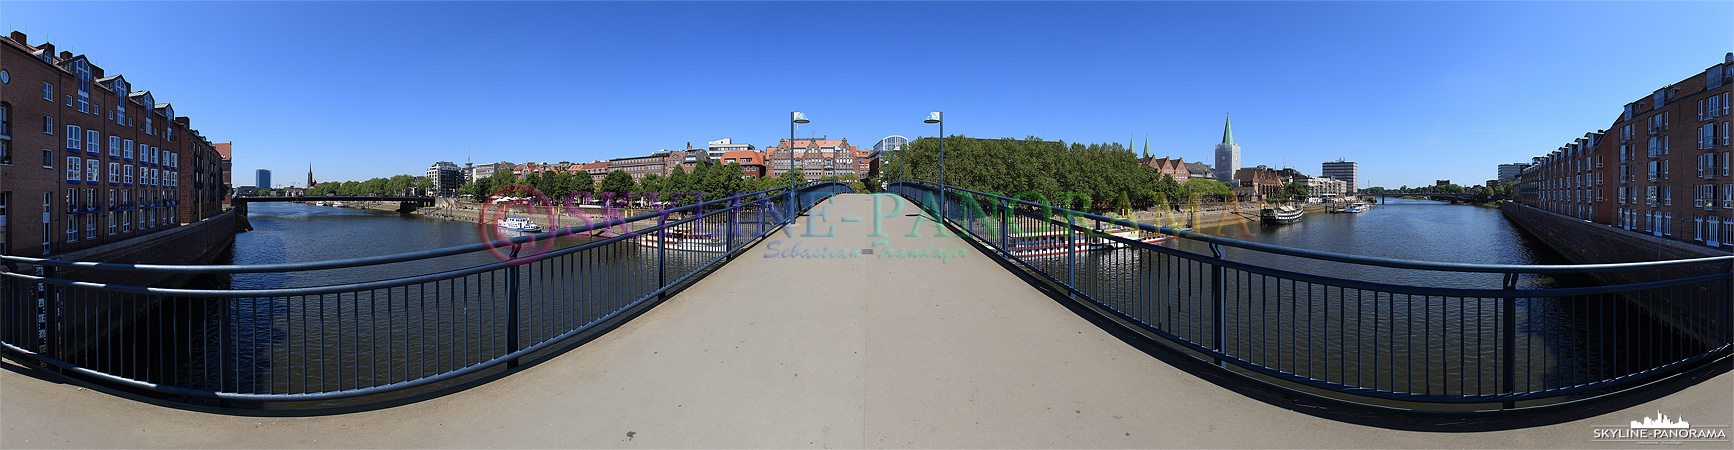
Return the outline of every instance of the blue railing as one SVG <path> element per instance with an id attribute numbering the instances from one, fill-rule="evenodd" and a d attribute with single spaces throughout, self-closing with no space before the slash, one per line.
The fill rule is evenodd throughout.
<path id="1" fill-rule="evenodd" d="M 357 407 L 424 395 L 483 379 L 489 373 L 540 358 L 619 323 L 696 280 L 791 220 L 786 211 L 802 211 L 849 187 L 835 182 L 811 182 L 792 188 L 780 188 L 540 233 L 427 251 L 329 261 L 249 265 L 160 265 L 62 261 L 12 256 L 0 257 L 0 339 L 8 356 L 62 371 L 94 385 L 190 404 L 229 408 L 316 410 Z M 462 265 L 412 263 L 480 253 L 494 253 L 494 262 L 454 269 L 334 285 L 267 289 L 176 289 L 102 283 L 103 275 L 125 270 L 165 275 L 287 273 L 409 264 L 415 267 Z M 590 236 L 595 240 L 563 248 L 553 247 L 555 237 Z"/>
<path id="2" fill-rule="evenodd" d="M 938 214 L 943 197 L 945 219 L 990 252 L 1151 339 L 1183 350 L 1235 374 L 1312 395 L 1382 407 L 1438 411 L 1470 411 L 1551 405 L 1618 392 L 1731 355 L 1730 265 L 1734 256 L 1636 263 L 1575 265 L 1519 265 L 1424 262 L 1331 253 L 1235 240 L 1143 224 L 960 188 L 912 182 L 891 184 L 888 189 L 921 205 L 930 214 Z M 1519 279 L 1537 274 L 1615 274 L 1635 271 L 1666 274 L 1654 281 L 1572 288 L 1519 288 Z M 1427 272 L 1434 280 L 1450 273 L 1453 286 L 1397 285 L 1328 275 L 1345 269 Z"/>

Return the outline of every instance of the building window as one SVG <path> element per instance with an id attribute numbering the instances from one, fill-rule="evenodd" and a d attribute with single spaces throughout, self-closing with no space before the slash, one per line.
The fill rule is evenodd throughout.
<path id="1" fill-rule="evenodd" d="M 131 165 L 125 165 L 124 168 L 124 175 L 123 184 L 128 185 L 132 185 L 134 176 L 134 167 Z"/>
<path id="2" fill-rule="evenodd" d="M 83 167 L 81 158 L 74 156 L 66 157 L 67 182 L 76 182 L 81 181 Z"/>
<path id="3" fill-rule="evenodd" d="M 120 167 L 119 163 L 111 162 L 108 165 L 108 181 L 111 185 L 118 184 L 120 180 Z M 112 197 L 110 201 L 112 202 Z"/>
<path id="4" fill-rule="evenodd" d="M 54 86 L 48 82 L 43 82 L 42 87 L 42 91 L 43 99 L 49 101 L 53 101 L 54 91 Z"/>
<path id="5" fill-rule="evenodd" d="M 96 159 L 92 158 L 86 160 L 86 181 L 90 183 L 96 183 L 100 182 L 99 174 L 101 162 Z"/>
<path id="6" fill-rule="evenodd" d="M 66 146 L 67 150 L 76 152 L 84 150 L 81 141 L 81 127 L 74 125 L 67 125 Z"/>

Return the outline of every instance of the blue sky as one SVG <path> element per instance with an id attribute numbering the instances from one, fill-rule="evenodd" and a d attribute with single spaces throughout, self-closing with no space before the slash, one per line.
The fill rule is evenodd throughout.
<path id="1" fill-rule="evenodd" d="M 586 161 L 643 154 L 728 137 L 764 148 L 789 135 L 787 112 L 801 109 L 813 119 L 798 135 L 845 137 L 862 148 L 887 135 L 936 135 L 937 127 L 920 122 L 928 110 L 946 111 L 946 132 L 980 137 L 1035 136 L 1072 142 L 1146 142 L 1154 154 L 1210 162 L 1226 111 L 1232 111 L 1244 165 L 1286 165 L 1316 176 L 1322 162 L 1342 158 L 1359 162 L 1364 181 L 1385 186 L 1431 184 L 1436 178 L 1476 184 L 1495 177 L 1495 166 L 1544 154 L 1588 131 L 1607 128 L 1624 104 L 1713 65 L 1734 49 L 1734 2 L 1447 2 L 1215 3 L 1137 2 L 1084 3 L 770 2 L 631 3 L 291 2 L 72 3 L 0 1 L 0 26 L 84 55 L 173 106 L 214 142 L 235 142 L 236 184 L 249 184 L 254 168 L 272 169 L 279 185 L 301 180 L 310 161 L 321 182 L 421 173 L 435 160 L 514 161 Z"/>

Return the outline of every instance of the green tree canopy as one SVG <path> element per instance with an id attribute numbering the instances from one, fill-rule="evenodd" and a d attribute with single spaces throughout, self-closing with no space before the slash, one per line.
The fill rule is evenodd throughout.
<path id="1" fill-rule="evenodd" d="M 608 201 L 619 202 L 627 201 L 627 195 L 635 189 L 635 182 L 631 175 L 624 171 L 618 169 L 608 173 L 596 189 L 598 196 L 598 202 Z"/>

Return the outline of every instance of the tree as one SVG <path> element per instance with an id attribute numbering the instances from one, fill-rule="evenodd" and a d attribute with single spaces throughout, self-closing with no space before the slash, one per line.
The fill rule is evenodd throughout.
<path id="1" fill-rule="evenodd" d="M 572 192 L 577 193 L 581 192 L 586 193 L 591 193 L 596 191 L 596 183 L 592 175 L 586 172 L 574 173 Z"/>
<path id="2" fill-rule="evenodd" d="M 1190 178 L 1184 185 L 1187 189 L 1189 195 L 1202 195 L 1215 196 L 1218 200 L 1223 200 L 1233 196 L 1233 191 L 1231 187 L 1225 183 L 1214 179 L 1199 177 L 1201 178 Z"/>
<path id="3" fill-rule="evenodd" d="M 650 173 L 645 175 L 638 183 L 636 187 L 636 193 L 632 194 L 631 198 L 635 200 L 644 200 L 648 202 L 651 196 L 655 196 L 659 202 L 667 197 L 662 192 L 669 184 L 670 180 L 654 173 Z"/>
<path id="4" fill-rule="evenodd" d="M 429 195 L 433 194 L 431 191 L 433 187 L 433 181 L 428 177 L 420 177 L 415 183 L 415 189 L 424 194 Z"/>
<path id="5" fill-rule="evenodd" d="M 1292 181 L 1284 185 L 1282 192 L 1282 194 L 1285 198 L 1294 199 L 1303 199 L 1308 196 L 1309 190 L 1308 186 L 1304 183 L 1299 181 Z"/>
<path id="6" fill-rule="evenodd" d="M 1151 201 L 1160 201 L 1167 204 L 1177 204 L 1185 202 L 1189 196 L 1188 189 L 1175 180 L 1172 175 L 1163 174 L 1152 190 L 1153 195 Z"/>
<path id="7" fill-rule="evenodd" d="M 627 195 L 634 190 L 635 184 L 631 175 L 622 170 L 617 169 L 607 174 L 604 179 L 597 187 L 597 194 L 605 201 L 610 199 L 616 203 L 622 203 L 628 201 Z"/>

